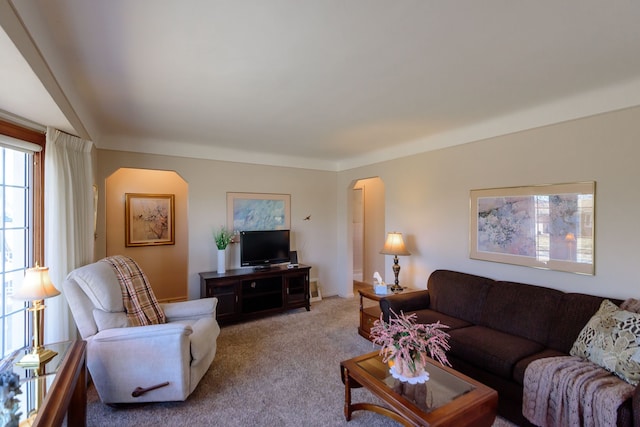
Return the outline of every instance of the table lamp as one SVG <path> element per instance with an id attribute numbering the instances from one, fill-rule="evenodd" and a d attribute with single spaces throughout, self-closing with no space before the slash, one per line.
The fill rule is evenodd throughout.
<path id="1" fill-rule="evenodd" d="M 61 294 L 54 286 L 49 276 L 48 267 L 40 267 L 36 264 L 34 268 L 27 269 L 22 285 L 12 294 L 14 299 L 33 302 L 28 310 L 32 312 L 32 350 L 19 361 L 17 365 L 28 368 L 33 368 L 38 367 L 52 359 L 58 353 L 43 347 L 44 323 L 44 299 Z"/>
<path id="2" fill-rule="evenodd" d="M 406 248 L 402 237 L 402 233 L 394 232 L 390 232 L 387 236 L 384 246 L 380 253 L 387 255 L 394 255 L 394 261 L 393 270 L 395 277 L 395 282 L 390 289 L 393 292 L 400 292 L 403 288 L 399 284 L 398 275 L 399 277 L 400 267 L 398 263 L 398 256 L 407 256 L 411 254 Z"/>

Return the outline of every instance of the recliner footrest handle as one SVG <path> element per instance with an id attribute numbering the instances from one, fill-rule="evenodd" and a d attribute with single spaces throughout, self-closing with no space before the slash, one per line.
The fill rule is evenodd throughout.
<path id="1" fill-rule="evenodd" d="M 168 381 L 158 384 L 145 388 L 140 387 L 136 387 L 132 393 L 132 397 L 138 397 L 149 391 L 170 385 Z"/>

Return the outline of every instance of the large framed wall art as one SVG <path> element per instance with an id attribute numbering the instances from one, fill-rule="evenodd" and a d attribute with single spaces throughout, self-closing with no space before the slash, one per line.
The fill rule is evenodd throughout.
<path id="1" fill-rule="evenodd" d="M 229 192 L 227 195 L 227 223 L 229 229 L 237 232 L 242 231 L 265 230 L 277 230 L 290 229 L 290 194 L 248 193 L 233 193 Z"/>
<path id="2" fill-rule="evenodd" d="M 125 247 L 143 246 L 170 245 L 175 244 L 175 209 L 174 205 L 175 201 L 175 195 L 171 194 L 143 194 L 125 193 Z"/>
<path id="3" fill-rule="evenodd" d="M 576 183 L 470 190 L 470 257 L 474 259 L 506 263 L 546 269 L 592 275 L 594 274 L 595 203 L 595 182 L 581 182 Z"/>

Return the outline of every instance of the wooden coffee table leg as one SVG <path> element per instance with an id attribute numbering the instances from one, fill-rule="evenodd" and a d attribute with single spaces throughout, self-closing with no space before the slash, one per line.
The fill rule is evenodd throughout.
<path id="1" fill-rule="evenodd" d="M 342 367 L 343 380 L 345 387 L 345 396 L 344 413 L 346 421 L 350 421 L 352 412 L 351 405 L 351 390 L 349 374 L 346 368 Z"/>

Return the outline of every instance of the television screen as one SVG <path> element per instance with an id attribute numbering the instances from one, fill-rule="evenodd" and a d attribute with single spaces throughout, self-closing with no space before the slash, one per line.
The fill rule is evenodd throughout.
<path id="1" fill-rule="evenodd" d="M 259 267 L 268 267 L 273 264 L 288 262 L 290 253 L 290 230 L 263 230 L 261 231 L 244 231 L 240 233 L 240 259 L 242 267 L 250 266 Z"/>

